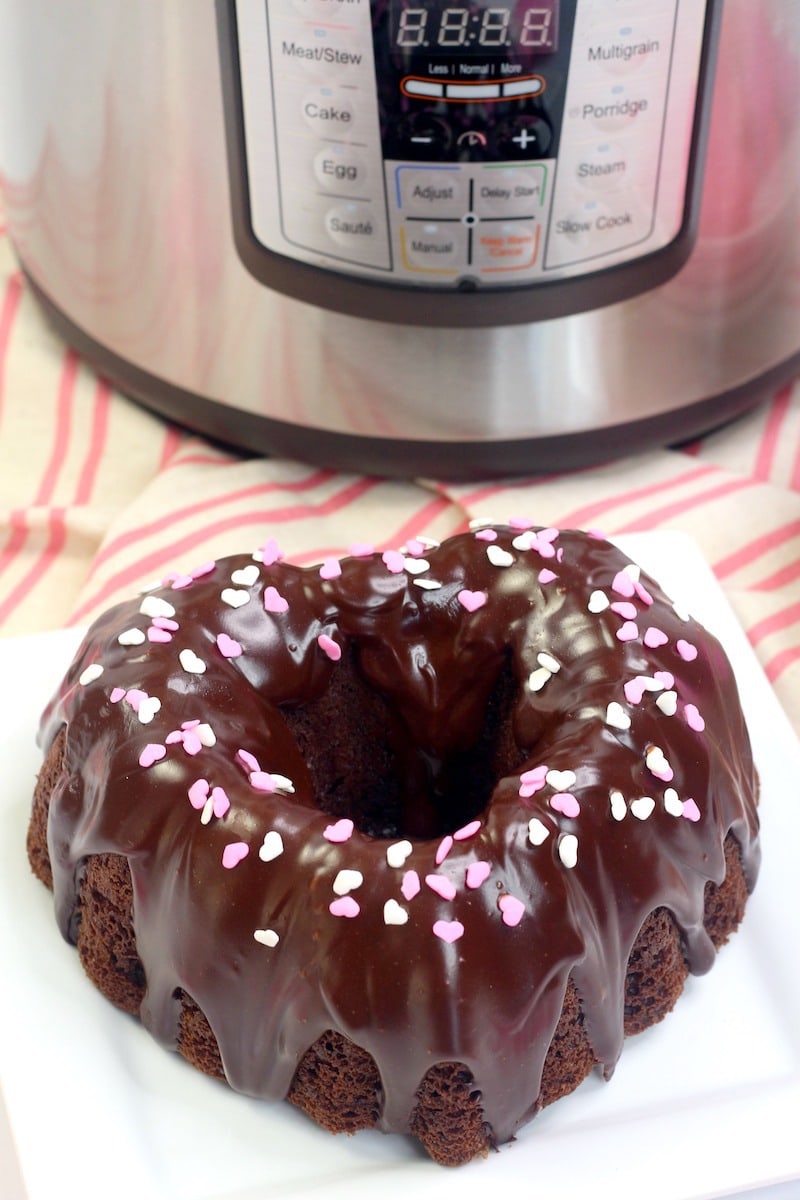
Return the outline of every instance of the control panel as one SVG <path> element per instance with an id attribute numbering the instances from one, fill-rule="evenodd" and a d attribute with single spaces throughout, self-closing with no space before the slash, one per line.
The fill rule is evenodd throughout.
<path id="1" fill-rule="evenodd" d="M 709 5 L 705 0 L 516 0 L 412 3 L 408 0 L 230 0 L 241 130 L 240 181 L 251 241 L 266 252 L 343 275 L 388 284 L 455 290 L 506 288 L 574 278 L 651 255 L 669 245 L 684 227 Z"/>

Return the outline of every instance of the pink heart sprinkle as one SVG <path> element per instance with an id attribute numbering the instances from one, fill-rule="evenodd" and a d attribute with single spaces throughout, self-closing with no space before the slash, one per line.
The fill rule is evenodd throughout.
<path id="1" fill-rule="evenodd" d="M 353 833 L 354 829 L 354 822 L 348 818 L 342 818 L 336 822 L 327 826 L 323 832 L 323 837 L 331 843 L 343 843 L 349 840 Z"/>
<path id="2" fill-rule="evenodd" d="M 445 876 L 434 874 L 428 874 L 425 878 L 425 882 L 428 887 L 443 899 L 448 900 L 454 899 L 456 894 L 456 889 L 452 881 Z"/>
<path id="3" fill-rule="evenodd" d="M 215 570 L 216 566 L 215 560 L 208 560 L 191 570 L 190 574 L 193 579 L 196 580 L 205 576 L 211 573 Z"/>
<path id="4" fill-rule="evenodd" d="M 141 703 L 148 699 L 148 694 L 140 689 L 132 688 L 127 691 L 125 695 L 126 702 L 130 704 L 134 711 L 138 713 Z"/>
<path id="5" fill-rule="evenodd" d="M 357 901 L 351 896 L 347 895 L 334 900 L 329 906 L 329 910 L 331 914 L 338 917 L 353 918 L 357 916 L 360 912 L 360 907 Z"/>
<path id="6" fill-rule="evenodd" d="M 645 632 L 643 640 L 645 645 L 651 648 L 657 648 L 666 644 L 669 640 L 668 636 L 661 630 L 653 626 L 649 626 Z"/>
<path id="7" fill-rule="evenodd" d="M 642 585 L 640 581 L 636 580 L 634 584 L 635 593 L 646 606 L 651 606 L 654 602 L 653 597 L 646 588 Z"/>
<path id="8" fill-rule="evenodd" d="M 382 555 L 382 560 L 387 569 L 392 573 L 396 574 L 401 573 L 404 569 L 405 558 L 398 550 L 387 550 Z"/>
<path id="9" fill-rule="evenodd" d="M 627 642 L 635 640 L 639 635 L 638 625 L 632 621 L 626 621 L 617 631 L 616 635 L 618 639 L 623 642 Z"/>
<path id="10" fill-rule="evenodd" d="M 152 643 L 166 644 L 173 640 L 173 635 L 169 631 L 160 629 L 152 624 L 147 630 L 147 638 Z"/>
<path id="11" fill-rule="evenodd" d="M 435 862 L 438 867 L 447 857 L 452 849 L 454 840 L 451 835 L 446 835 L 441 841 L 437 849 L 435 857 Z"/>
<path id="12" fill-rule="evenodd" d="M 617 601 L 610 605 L 611 610 L 617 614 L 628 620 L 634 620 L 637 615 L 637 610 L 635 605 L 629 601 Z"/>
<path id="13" fill-rule="evenodd" d="M 479 887 L 484 883 L 491 873 L 491 864 L 483 860 L 479 860 L 470 864 L 466 872 L 466 886 L 471 889 L 475 889 Z"/>
<path id="14" fill-rule="evenodd" d="M 682 659 L 687 662 L 694 661 L 698 655 L 697 647 L 683 639 L 679 639 L 676 644 L 677 651 Z"/>
<path id="15" fill-rule="evenodd" d="M 538 582 L 543 585 L 554 581 L 557 577 L 556 573 L 548 568 L 542 568 L 538 575 Z"/>
<path id="16" fill-rule="evenodd" d="M 188 795 L 190 802 L 195 809 L 202 809 L 209 795 L 210 787 L 209 783 L 205 778 L 200 778 L 193 783 L 188 790 Z"/>
<path id="17" fill-rule="evenodd" d="M 700 820 L 701 815 L 698 807 L 693 798 L 689 798 L 683 802 L 682 811 L 682 816 L 691 821 L 696 822 Z"/>
<path id="18" fill-rule="evenodd" d="M 319 574 L 322 579 L 327 580 L 331 580 L 339 577 L 342 573 L 340 561 L 335 557 L 329 557 L 323 561 L 319 569 Z"/>
<path id="19" fill-rule="evenodd" d="M 170 632 L 177 632 L 180 628 L 179 623 L 167 617 L 157 616 L 152 619 L 152 624 L 155 628 Z"/>
<path id="20" fill-rule="evenodd" d="M 199 727 L 200 723 L 200 719 L 192 719 L 181 723 L 181 729 L 185 731 L 186 730 L 195 729 Z"/>
<path id="21" fill-rule="evenodd" d="M 355 543 L 349 547 L 348 553 L 353 557 L 368 557 L 372 555 L 375 549 L 373 545 L 369 543 Z"/>
<path id="22" fill-rule="evenodd" d="M 120 687 L 116 687 L 111 691 L 109 699 L 111 703 L 118 703 L 125 697 L 126 693 L 125 689 Z"/>
<path id="23" fill-rule="evenodd" d="M 556 557 L 556 551 L 551 542 L 544 537 L 545 530 L 536 535 L 536 537 L 531 548 L 539 553 L 541 557 L 548 559 Z"/>
<path id="24" fill-rule="evenodd" d="M 462 589 L 457 595 L 458 602 L 469 612 L 475 612 L 485 605 L 488 599 L 487 593 L 480 591 L 472 591 L 468 589 Z"/>
<path id="25" fill-rule="evenodd" d="M 640 675 L 633 679 L 627 680 L 624 685 L 623 691 L 628 702 L 635 705 L 640 703 L 646 689 L 644 680 Z"/>
<path id="26" fill-rule="evenodd" d="M 541 530 L 537 533 L 537 540 L 546 543 L 551 543 L 557 539 L 559 535 L 559 530 L 555 527 L 548 527 Z"/>
<path id="27" fill-rule="evenodd" d="M 286 612 L 289 606 L 287 601 L 272 584 L 265 588 L 263 596 L 263 603 L 265 611 L 277 614 Z"/>
<path id="28" fill-rule="evenodd" d="M 243 653 L 243 649 L 240 643 L 225 633 L 220 633 L 216 639 L 216 643 L 219 650 L 223 657 L 230 659 L 238 657 Z"/>
<path id="29" fill-rule="evenodd" d="M 226 814 L 230 807 L 230 800 L 223 788 L 217 786 L 211 791 L 212 808 L 215 817 L 220 818 Z"/>
<path id="30" fill-rule="evenodd" d="M 433 926 L 433 933 L 439 938 L 445 942 L 451 944 L 463 937 L 464 927 L 458 920 L 452 921 L 437 920 Z"/>
<path id="31" fill-rule="evenodd" d="M 424 555 L 426 550 L 425 544 L 420 539 L 412 538 L 407 543 L 406 547 L 409 555 L 415 557 L 420 557 Z"/>
<path id="32" fill-rule="evenodd" d="M 194 731 L 190 730 L 184 733 L 183 738 L 183 748 L 186 753 L 191 756 L 197 755 L 203 749 L 202 742 L 197 734 Z"/>
<path id="33" fill-rule="evenodd" d="M 684 710 L 684 715 L 688 725 L 693 730 L 697 732 L 702 732 L 705 728 L 705 722 L 695 704 L 687 704 Z"/>
<path id="34" fill-rule="evenodd" d="M 418 874 L 415 870 L 409 870 L 404 874 L 401 886 L 401 890 L 402 894 L 407 901 L 411 901 L 421 891 L 421 885 Z"/>
<path id="35" fill-rule="evenodd" d="M 662 671 L 656 671 L 653 676 L 655 680 L 661 684 L 665 690 L 671 690 L 674 686 L 674 677 L 670 672 Z"/>
<path id="36" fill-rule="evenodd" d="M 317 640 L 319 647 L 327 656 L 331 661 L 336 662 L 340 660 L 342 656 L 342 647 L 332 638 L 326 634 L 321 634 Z"/>
<path id="37" fill-rule="evenodd" d="M 159 744 L 149 743 L 143 749 L 139 757 L 139 764 L 146 768 L 165 758 L 167 751 L 165 745 Z"/>
<path id="38" fill-rule="evenodd" d="M 543 764 L 523 772 L 520 776 L 520 784 L 519 795 L 524 798 L 532 796 L 544 786 L 548 769 L 547 765 Z"/>
<path id="39" fill-rule="evenodd" d="M 496 531 L 490 528 L 483 528 L 475 532 L 475 539 L 488 542 L 493 542 L 497 540 L 498 535 Z"/>
<path id="40" fill-rule="evenodd" d="M 167 745 L 179 744 L 183 744 L 184 736 L 183 732 L 179 730 L 176 730 L 169 733 L 166 738 L 165 741 Z"/>
<path id="41" fill-rule="evenodd" d="M 224 847 L 222 858 L 222 864 L 225 869 L 234 869 L 249 853 L 249 847 L 247 843 L 239 841 L 230 843 Z"/>
<path id="42" fill-rule="evenodd" d="M 611 586 L 614 591 L 626 598 L 632 598 L 635 594 L 635 584 L 629 573 L 624 570 L 620 570 L 615 576 Z"/>
<path id="43" fill-rule="evenodd" d="M 243 766 L 247 773 L 257 772 L 261 769 L 257 759 L 248 751 L 241 748 L 237 750 L 235 757 L 239 765 Z"/>
<path id="44" fill-rule="evenodd" d="M 504 924 L 510 927 L 514 927 L 519 924 L 525 912 L 525 905 L 517 898 L 509 894 L 503 894 L 498 901 L 498 906 L 502 914 Z"/>
<path id="45" fill-rule="evenodd" d="M 283 557 L 283 553 L 274 537 L 269 537 L 260 551 L 262 561 L 264 565 L 269 566 L 279 562 Z"/>
<path id="46" fill-rule="evenodd" d="M 474 820 L 453 833 L 453 840 L 460 841 L 466 840 L 472 837 L 480 830 L 481 824 L 480 820 Z"/>
<path id="47" fill-rule="evenodd" d="M 172 579 L 170 587 L 174 590 L 182 590 L 191 586 L 194 582 L 192 575 L 177 575 Z"/>
<path id="48" fill-rule="evenodd" d="M 551 795 L 549 802 L 551 808 L 569 818 L 576 818 L 580 813 L 580 805 L 577 799 L 573 794 L 566 792 L 561 792 Z"/>
<path id="49" fill-rule="evenodd" d="M 533 527 L 535 523 L 534 521 L 527 517 L 521 516 L 511 516 L 508 520 L 509 526 L 517 530 L 524 531 Z"/>
<path id="50" fill-rule="evenodd" d="M 254 790 L 265 793 L 272 793 L 276 790 L 274 780 L 271 774 L 259 769 L 250 773 L 249 778 L 249 783 Z"/>

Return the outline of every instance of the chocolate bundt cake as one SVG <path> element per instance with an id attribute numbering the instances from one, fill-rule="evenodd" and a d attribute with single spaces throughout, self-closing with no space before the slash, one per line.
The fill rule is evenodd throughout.
<path id="1" fill-rule="evenodd" d="M 757 780 L 731 668 L 719 643 L 600 535 L 512 523 L 479 525 L 438 545 L 416 539 L 397 552 L 355 546 L 348 557 L 305 569 L 285 563 L 273 539 L 255 553 L 210 563 L 110 610 L 93 625 L 41 723 L 43 758 L 27 840 L 33 871 L 54 890 L 57 920 L 99 990 L 198 1068 L 255 1097 L 287 1098 L 332 1132 L 372 1127 L 415 1135 L 437 1162 L 455 1166 L 507 1141 L 542 1107 L 572 1091 L 596 1065 L 610 1076 L 626 1037 L 659 1021 L 676 1002 L 688 972 L 703 973 L 740 920 L 758 871 Z"/>

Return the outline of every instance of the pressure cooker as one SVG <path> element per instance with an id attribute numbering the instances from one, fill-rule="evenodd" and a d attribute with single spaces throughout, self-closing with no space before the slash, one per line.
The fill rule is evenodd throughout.
<path id="1" fill-rule="evenodd" d="M 239 447 L 362 471 L 458 477 L 561 470 L 697 436 L 770 394 L 800 369 L 800 5 L 793 0 L 426 0 L 5 0 L 0 15 L 0 166 L 7 228 L 31 289 L 61 334 L 124 392 L 170 418 Z"/>

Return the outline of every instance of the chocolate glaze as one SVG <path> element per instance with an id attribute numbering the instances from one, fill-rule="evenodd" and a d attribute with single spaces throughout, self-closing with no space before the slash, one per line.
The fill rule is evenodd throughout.
<path id="1" fill-rule="evenodd" d="M 373 1055 L 382 1079 L 382 1129 L 407 1131 L 419 1082 L 434 1062 L 461 1061 L 471 1070 L 495 1143 L 506 1141 L 536 1109 L 542 1068 L 571 974 L 579 991 L 592 1050 L 609 1075 L 621 1051 L 625 965 L 643 919 L 662 905 L 675 915 L 692 972 L 708 970 L 715 952 L 703 928 L 704 886 L 724 877 L 723 838 L 733 831 L 751 888 L 758 870 L 756 777 L 731 669 L 718 641 L 674 608 L 653 580 L 624 570 L 629 560 L 604 540 L 574 531 L 544 533 L 497 526 L 495 542 L 467 532 L 417 556 L 365 555 L 342 559 L 339 574 L 264 562 L 265 555 L 230 557 L 148 594 L 169 603 L 160 642 L 140 597 L 109 611 L 94 624 L 44 718 L 39 738 L 45 748 L 66 724 L 65 770 L 51 797 L 49 838 L 59 927 L 73 941 L 82 862 L 93 853 L 126 855 L 133 875 L 135 937 L 148 984 L 141 1018 L 161 1043 L 176 1045 L 180 989 L 192 996 L 211 1023 L 231 1086 L 252 1095 L 284 1098 L 303 1053 L 326 1030 L 338 1030 Z M 231 805 L 222 817 L 192 805 L 188 791 L 200 778 L 223 790 Z M 253 754 L 263 771 L 286 777 L 271 794 L 253 787 L 238 750 Z M 574 774 L 521 796 L 521 774 L 543 766 Z M 332 888 L 340 870 L 359 871 L 364 881 L 342 898 Z M 658 778 L 646 761 L 651 746 L 662 749 L 675 778 Z M 198 721 L 212 729 L 214 745 L 194 742 L 182 725 Z M 386 850 L 403 839 L 413 846 L 404 865 L 389 865 Z M 478 860 L 490 865 L 485 882 L 467 887 L 466 869 Z M 348 816 L 356 823 L 350 837 L 332 842 L 330 828 Z M 280 833 L 284 850 L 274 859 L 260 849 L 271 831 Z M 383 906 L 392 899 L 407 916 L 405 924 L 386 924 Z M 216 640 L 221 633 L 241 644 L 242 654 L 226 658 Z M 287 601 L 286 611 L 264 611 L 267 587 Z M 403 879 L 413 868 L 422 884 L 417 896 L 404 895 Z M 152 766 L 138 762 L 148 743 L 166 751 Z M 234 867 L 222 863 L 231 842 L 247 852 Z M 444 876 L 455 895 L 439 895 L 425 879 Z M 528 824 L 536 816 L 549 836 L 535 845 Z M 570 863 L 564 835 L 577 835 L 577 863 Z M 614 790 L 626 800 L 622 819 L 610 809 Z M 135 689 L 162 702 L 152 717 Z M 673 691 L 675 712 L 668 716 L 656 702 Z M 350 917 L 330 911 L 341 900 L 359 910 Z M 253 938 L 267 929 L 280 938 L 273 946 Z M 637 699 L 637 676 L 650 682 Z M 335 662 L 326 636 L 343 652 Z"/>

